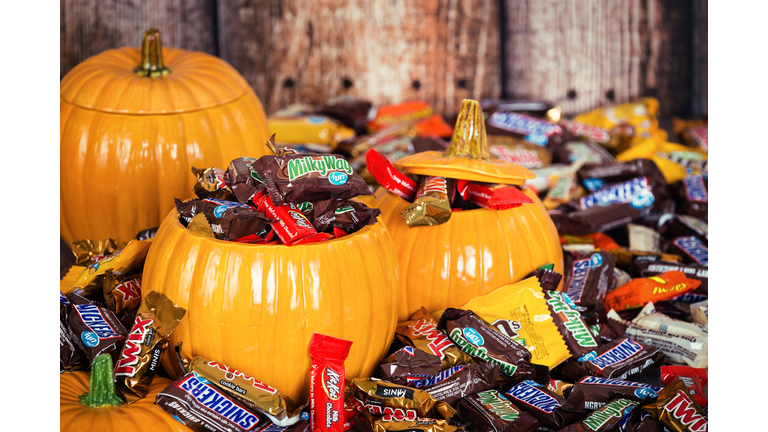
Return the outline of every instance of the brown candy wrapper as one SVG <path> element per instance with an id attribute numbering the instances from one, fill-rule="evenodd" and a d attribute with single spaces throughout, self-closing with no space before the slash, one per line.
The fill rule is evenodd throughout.
<path id="1" fill-rule="evenodd" d="M 74 342 L 86 355 L 91 363 L 99 354 L 109 353 L 115 362 L 126 338 L 127 332 L 113 312 L 109 310 L 90 303 L 78 304 L 73 301 L 74 297 L 68 297 L 72 303 L 68 318 L 68 325 Z"/>
<path id="2" fill-rule="evenodd" d="M 419 379 L 409 378 L 408 386 L 424 389 L 432 396 L 453 406 L 462 398 L 474 393 L 491 389 L 495 386 L 499 373 L 499 365 L 482 362 L 456 366 L 452 368 L 438 373 L 433 377 Z"/>
<path id="3" fill-rule="evenodd" d="M 448 221 L 451 215 L 451 205 L 448 192 L 452 190 L 452 181 L 443 177 L 429 176 L 425 176 L 422 180 L 421 184 L 417 193 L 415 201 L 411 204 L 401 213 L 401 217 L 405 220 L 409 227 L 428 225 L 439 225 Z"/>
<path id="4" fill-rule="evenodd" d="M 564 422 L 558 410 L 565 400 L 562 397 L 544 386 L 524 381 L 513 385 L 508 390 L 503 393 L 503 396 L 511 401 L 517 407 L 529 413 L 543 425 L 553 429 L 557 429 L 563 426 Z"/>
<path id="5" fill-rule="evenodd" d="M 351 384 L 354 396 L 363 403 L 373 415 L 382 416 L 384 421 L 398 420 L 403 417 L 407 420 L 415 420 L 420 417 L 439 418 L 447 420 L 451 418 L 455 411 L 452 407 L 444 402 L 439 401 L 424 390 L 398 385 L 374 378 L 355 378 Z"/>
<path id="6" fill-rule="evenodd" d="M 120 357 L 115 366 L 116 389 L 129 401 L 134 401 L 145 397 L 149 391 L 149 387 L 158 369 L 163 352 L 167 345 L 171 333 L 181 321 L 187 311 L 176 305 L 162 294 L 152 291 L 145 296 L 139 309 L 132 328 L 127 338 Z"/>
<path id="7" fill-rule="evenodd" d="M 209 198 L 215 198 L 230 201 L 236 201 L 236 197 L 231 188 L 228 173 L 222 169 L 213 167 L 205 169 L 200 169 L 193 167 L 190 169 L 197 179 L 196 183 L 193 189 L 195 193 L 200 199 Z"/>
<path id="8" fill-rule="evenodd" d="M 544 291 L 547 304 L 552 317 L 570 350 L 572 357 L 579 358 L 597 348 L 599 344 L 582 318 L 575 305 L 568 296 L 562 292 L 552 291 Z"/>
<path id="9" fill-rule="evenodd" d="M 205 360 L 197 356 L 187 370 L 194 372 L 199 376 L 208 380 L 226 393 L 236 396 L 249 402 L 253 408 L 266 415 L 276 426 L 287 426 L 297 423 L 300 417 L 301 406 L 296 406 L 290 398 L 283 396 L 275 389 L 239 371 L 218 362 Z"/>
<path id="10" fill-rule="evenodd" d="M 104 297 L 108 308 L 118 314 L 123 314 L 127 310 L 135 309 L 140 305 L 141 299 L 141 274 L 126 276 L 116 276 L 112 270 L 105 271 L 104 286 Z"/>
<path id="11" fill-rule="evenodd" d="M 266 188 L 274 204 L 278 206 L 288 202 L 302 202 L 323 200 L 334 198 L 341 200 L 349 199 L 359 195 L 373 195 L 365 182 L 351 167 L 343 156 L 334 154 L 288 154 L 280 156 L 265 155 L 258 159 L 253 165 L 258 175 L 264 182 Z"/>
<path id="12" fill-rule="evenodd" d="M 409 321 L 399 323 L 394 336 L 404 345 L 416 348 L 430 355 L 437 356 L 440 360 L 443 371 L 457 365 L 472 363 L 473 359 L 463 351 L 447 336 L 437 328 L 437 322 L 429 313 L 425 308 L 421 308 L 413 315 Z"/>
<path id="13" fill-rule="evenodd" d="M 630 376 L 641 374 L 645 370 L 658 364 L 664 359 L 665 355 L 654 347 L 628 338 L 620 338 L 598 348 L 581 358 L 576 362 L 569 362 L 564 365 L 562 371 L 564 376 L 575 380 L 588 375 L 608 378 L 625 379 Z"/>
<path id="14" fill-rule="evenodd" d="M 437 327 L 441 330 L 445 330 L 449 337 L 464 351 L 472 357 L 478 360 L 499 365 L 502 374 L 513 381 L 531 379 L 535 381 L 545 383 L 548 379 L 548 367 L 540 365 L 534 365 L 530 363 L 532 354 L 523 346 L 501 332 L 470 310 L 448 308 L 442 315 Z"/>
<path id="15" fill-rule="evenodd" d="M 380 364 L 379 368 L 382 378 L 393 383 L 403 385 L 407 385 L 411 379 L 420 379 L 432 377 L 442 370 L 440 357 L 434 355 L 428 354 L 421 350 L 410 346 L 405 346 L 388 357 Z"/>
<path id="16" fill-rule="evenodd" d="M 248 203 L 252 198 L 256 194 L 264 187 L 263 182 L 258 175 L 253 167 L 253 163 L 258 159 L 246 157 L 240 157 L 231 162 L 227 170 L 227 174 L 232 184 L 232 190 L 237 200 L 241 203 Z"/>
<path id="17" fill-rule="evenodd" d="M 213 198 L 208 198 L 201 200 L 189 200 L 185 202 L 175 198 L 176 208 L 183 223 L 190 224 L 193 218 L 200 214 L 204 214 L 217 239 L 233 240 L 253 234 L 264 236 L 271 221 L 253 207 L 238 202 L 221 200 Z M 208 232 L 201 222 L 199 228 L 199 233 Z"/>
<path id="18" fill-rule="evenodd" d="M 87 266 L 99 261 L 117 250 L 116 241 L 110 238 L 109 239 L 93 241 L 91 240 L 77 240 L 70 243 L 70 247 L 76 258 L 75 264 Z"/>
<path id="19" fill-rule="evenodd" d="M 532 432 L 539 428 L 540 424 L 531 414 L 521 410 L 496 390 L 487 390 L 466 396 L 457 403 L 457 411 L 462 420 L 470 424 L 474 432 Z"/>
<path id="20" fill-rule="evenodd" d="M 623 432 L 626 424 L 638 402 L 627 399 L 615 399 L 605 405 L 582 420 L 581 422 L 572 424 L 562 429 L 561 432 Z"/>
<path id="21" fill-rule="evenodd" d="M 651 414 L 654 418 L 663 422 L 667 427 L 676 432 L 706 432 L 708 429 L 708 419 L 703 410 L 693 399 L 690 395 L 686 386 L 682 380 L 676 379 L 669 384 L 660 394 L 656 402 L 643 406 L 642 410 Z"/>
<path id="22" fill-rule="evenodd" d="M 608 289 L 612 281 L 615 258 L 610 253 L 602 251 L 592 253 L 570 252 L 564 253 L 565 263 L 565 280 L 563 292 L 567 293 L 579 312 L 585 315 L 602 312 L 604 308 L 604 304 Z"/>
<path id="23" fill-rule="evenodd" d="M 367 207 L 365 204 L 353 201 L 345 201 L 340 202 L 334 213 L 333 218 L 330 222 L 330 226 L 339 228 L 347 232 L 351 232 L 356 231 L 367 225 L 372 225 L 376 223 L 377 218 L 381 213 L 380 209 Z"/>
<path id="24" fill-rule="evenodd" d="M 79 365 L 83 362 L 82 358 L 83 356 L 81 352 L 74 342 L 73 337 L 65 323 L 60 321 L 60 371 L 69 370 Z"/>

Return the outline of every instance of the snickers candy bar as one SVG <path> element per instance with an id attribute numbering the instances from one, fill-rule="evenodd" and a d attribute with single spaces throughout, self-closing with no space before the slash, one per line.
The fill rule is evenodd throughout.
<path id="1" fill-rule="evenodd" d="M 586 414 L 599 409 L 612 400 L 620 398 L 640 402 L 646 399 L 654 399 L 661 393 L 662 388 L 656 387 L 643 383 L 591 376 L 587 376 L 577 381 L 572 388 L 570 394 L 560 410 L 566 415 L 574 415 L 579 418 L 583 418 Z"/>
<path id="2" fill-rule="evenodd" d="M 690 215 L 708 222 L 708 180 L 700 174 L 686 177 L 675 185 L 677 192 L 677 209 L 678 213 Z"/>
<path id="3" fill-rule="evenodd" d="M 499 331 L 494 327 L 471 311 L 451 308 L 447 308 L 443 314 L 437 326 L 438 330 L 444 330 L 453 341 L 465 352 L 475 359 L 493 364 L 499 365 L 501 373 L 510 380 L 519 380 L 532 379 L 539 382 L 545 382 L 549 379 L 547 366 L 531 364 L 531 353 L 525 347 Z"/>
<path id="4" fill-rule="evenodd" d="M 382 377 L 386 380 L 393 383 L 403 385 L 407 385 L 411 379 L 417 379 L 429 378 L 435 375 L 442 370 L 440 357 L 426 353 L 420 349 L 409 346 L 405 346 L 388 357 L 379 366 Z"/>
<path id="5" fill-rule="evenodd" d="M 648 178 L 650 183 L 658 185 L 660 189 L 666 188 L 667 183 L 662 173 L 659 169 L 655 162 L 649 159 L 635 159 L 627 162 L 618 162 L 613 164 L 600 166 L 594 165 L 585 165 L 577 171 L 577 176 L 580 183 L 588 192 L 593 192 L 612 184 L 622 183 L 635 178 L 642 177 Z"/>
<path id="6" fill-rule="evenodd" d="M 595 349 L 599 344 L 576 308 L 576 306 L 565 293 L 556 291 L 544 291 L 546 302 L 552 317 L 570 350 L 572 357 L 579 358 Z"/>
<path id="7" fill-rule="evenodd" d="M 332 154 L 323 155 L 317 154 L 289 154 L 280 156 L 265 155 L 258 159 L 253 165 L 258 175 L 264 182 L 266 188 L 273 202 L 278 205 L 288 202 L 297 202 L 316 201 L 334 198 L 342 200 L 347 199 L 360 195 L 373 195 L 364 180 L 353 171 L 349 164 L 343 156 Z"/>
<path id="8" fill-rule="evenodd" d="M 192 166 L 191 171 L 197 178 L 194 188 L 194 192 L 200 199 L 209 198 L 216 198 L 231 201 L 237 200 L 230 186 L 230 181 L 227 172 L 221 169 L 213 167 L 205 169 L 199 169 Z"/>
<path id="9" fill-rule="evenodd" d="M 706 432 L 708 429 L 708 418 L 704 411 L 692 398 L 686 386 L 682 380 L 676 379 L 663 389 L 656 402 L 642 406 L 642 410 L 648 413 L 656 419 L 661 421 L 671 430 L 678 432 Z"/>
<path id="10" fill-rule="evenodd" d="M 395 384 L 375 378 L 356 378 L 352 382 L 353 395 L 374 415 L 383 417 L 383 421 L 400 420 L 415 420 L 420 417 L 439 418 L 447 420 L 456 412 L 451 406 L 438 400 L 426 391 L 418 389 Z"/>
<path id="11" fill-rule="evenodd" d="M 422 307 L 412 316 L 410 320 L 399 324 L 395 332 L 395 337 L 404 345 L 416 348 L 430 355 L 436 356 L 441 362 L 441 368 L 445 370 L 457 365 L 472 363 L 472 357 L 463 351 L 447 336 L 441 331 L 437 329 L 437 323 L 425 308 Z"/>
<path id="12" fill-rule="evenodd" d="M 224 431 L 260 431 L 271 423 L 257 412 L 248 410 L 242 400 L 218 388 L 209 381 L 193 372 L 189 372 L 172 383 L 157 395 L 156 404 L 171 415 L 177 420 L 195 432 Z"/>
<path id="13" fill-rule="evenodd" d="M 116 361 L 125 340 L 127 332 L 114 313 L 107 309 L 91 304 L 77 304 L 73 303 L 68 319 L 68 325 L 75 343 L 86 355 L 92 362 L 98 354 L 107 353 Z"/>
<path id="14" fill-rule="evenodd" d="M 486 123 L 486 130 L 489 135 L 506 135 L 521 139 L 539 146 L 544 146 L 549 143 L 558 144 L 562 141 L 562 137 L 563 131 L 561 127 L 548 121 L 513 112 L 503 111 L 497 111 L 490 115 Z"/>
<path id="15" fill-rule="evenodd" d="M 587 375 L 609 378 L 624 379 L 630 376 L 637 375 L 649 368 L 659 364 L 666 356 L 656 348 L 628 338 L 621 338 L 599 347 L 578 360 L 578 364 L 566 363 L 562 370 L 563 374 L 573 379 L 577 379 Z"/>
<path id="16" fill-rule="evenodd" d="M 608 289 L 612 281 L 615 260 L 612 254 L 602 251 L 589 254 L 580 252 L 565 252 L 565 274 L 564 291 L 573 302 L 580 313 L 584 315 L 590 315 L 604 310 L 604 304 Z"/>
<path id="17" fill-rule="evenodd" d="M 700 281 L 702 283 L 691 293 L 708 295 L 708 267 L 695 264 L 687 264 L 663 261 L 659 259 L 636 259 L 631 262 L 630 269 L 630 275 L 634 278 L 645 278 L 665 273 L 669 271 L 678 271 L 684 273 L 687 278 Z M 649 256 L 653 258 L 658 258 L 655 256 Z"/>
<path id="18" fill-rule="evenodd" d="M 544 426 L 554 429 L 558 429 L 564 425 L 563 419 L 556 410 L 564 403 L 564 399 L 556 393 L 537 383 L 526 381 L 522 381 L 512 386 L 502 394 L 514 404 L 514 405 L 527 412 L 537 420 Z"/>
<path id="19" fill-rule="evenodd" d="M 432 396 L 453 406 L 460 399 L 468 395 L 493 388 L 499 375 L 499 366 L 484 362 L 456 366 L 447 370 L 439 372 L 434 376 L 426 378 L 407 378 L 408 386 L 424 389 Z"/>
<path id="20" fill-rule="evenodd" d="M 215 361 L 207 361 L 197 356 L 188 369 L 201 377 L 215 384 L 219 389 L 228 394 L 247 402 L 250 410 L 257 410 L 268 417 L 275 425 L 286 427 L 297 423 L 300 419 L 301 407 L 296 407 L 291 399 L 283 396 L 275 389 L 237 370 Z"/>
<path id="21" fill-rule="evenodd" d="M 159 367 L 163 352 L 167 346 L 171 333 L 181 321 L 186 312 L 162 294 L 151 290 L 143 299 L 136 316 L 134 324 L 127 338 L 119 359 L 115 365 L 116 389 L 129 401 L 134 401 L 145 397 L 149 391 L 149 387 Z"/>
<path id="22" fill-rule="evenodd" d="M 60 371 L 68 370 L 75 366 L 82 364 L 82 356 L 81 352 L 73 341 L 73 337 L 66 325 L 60 321 Z"/>
<path id="23" fill-rule="evenodd" d="M 495 390 L 487 390 L 466 396 L 459 401 L 456 406 L 458 414 L 463 420 L 471 425 L 473 431 L 478 432 L 533 432 L 541 425 L 532 415 L 519 409 L 508 399 Z"/>
<path id="24" fill-rule="evenodd" d="M 698 265 L 708 267 L 708 248 L 697 238 L 693 236 L 688 236 L 686 237 L 679 237 L 669 242 L 665 245 L 665 252 L 676 254 L 680 256 L 685 263 Z"/>
<path id="25" fill-rule="evenodd" d="M 638 404 L 636 401 L 627 399 L 616 399 L 609 402 L 579 422 L 567 426 L 560 431 L 565 432 L 621 432 L 625 431 L 632 413 L 635 408 Z"/>

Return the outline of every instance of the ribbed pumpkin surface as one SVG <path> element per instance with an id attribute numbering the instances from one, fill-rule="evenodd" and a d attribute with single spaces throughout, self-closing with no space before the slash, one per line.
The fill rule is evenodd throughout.
<path id="1" fill-rule="evenodd" d="M 189 167 L 227 167 L 230 161 L 241 156 L 258 157 L 266 153 L 267 123 L 262 105 L 242 77 L 224 61 L 203 53 L 164 48 L 163 55 L 171 73 L 159 78 L 141 78 L 130 71 L 140 62 L 140 51 L 137 47 L 106 51 L 83 62 L 66 75 L 60 85 L 60 149 L 61 234 L 65 241 L 114 237 L 120 242 L 128 242 L 139 230 L 159 225 L 163 217 L 173 206 L 173 197 L 190 197 L 194 179 Z"/>
<path id="2" fill-rule="evenodd" d="M 547 212 L 536 195 L 524 186 L 520 188 L 536 203 L 501 211 L 481 209 L 468 211 L 453 212 L 449 222 L 436 226 L 409 227 L 399 214 L 410 204 L 380 187 L 372 201 L 365 201 L 369 206 L 379 208 L 397 249 L 402 287 L 398 318 L 403 322 L 423 306 L 432 311 L 453 307 L 459 307 L 475 297 L 488 293 L 505 284 L 516 282 L 541 265 L 553 262 L 557 272 L 563 273 L 563 256 L 556 229 Z"/>
<path id="3" fill-rule="evenodd" d="M 153 381 L 147 396 L 131 404 L 125 404 L 118 407 L 96 408 L 86 407 L 80 404 L 79 397 L 83 394 L 88 393 L 90 380 L 89 374 L 84 372 L 61 373 L 60 380 L 60 430 L 74 432 L 95 431 L 176 432 L 190 432 L 191 430 L 179 422 L 154 403 L 158 393 L 167 387 L 172 381 L 156 376 Z"/>
<path id="4" fill-rule="evenodd" d="M 397 321 L 397 300 L 400 286 L 394 244 L 381 221 L 344 238 L 323 242 L 289 247 L 281 245 L 251 245 L 215 240 L 193 233 L 180 225 L 175 209 L 167 217 L 159 229 L 146 261 L 142 289 L 159 291 L 187 310 L 187 315 L 172 335 L 173 344 L 183 341 L 182 350 L 185 354 L 222 362 L 272 386 L 298 403 L 308 399 L 310 359 L 308 348 L 312 333 L 317 332 L 355 342 L 345 363 L 347 378 L 370 376 L 389 348 Z"/>

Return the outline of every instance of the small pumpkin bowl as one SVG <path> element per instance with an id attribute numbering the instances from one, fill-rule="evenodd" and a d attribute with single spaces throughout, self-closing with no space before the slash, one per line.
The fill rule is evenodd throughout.
<path id="1" fill-rule="evenodd" d="M 142 290 L 159 292 L 187 310 L 185 318 L 171 335 L 172 347 L 182 341 L 182 354 L 220 362 L 245 373 L 275 388 L 299 404 L 308 401 L 310 367 L 309 344 L 312 334 L 316 332 L 354 342 L 345 365 L 347 378 L 369 377 L 389 348 L 397 322 L 397 304 L 400 286 L 398 264 L 394 244 L 381 218 L 376 223 L 344 237 L 327 241 L 293 246 L 244 244 L 214 239 L 189 231 L 178 221 L 178 212 L 174 209 L 167 216 L 159 228 L 146 259 Z M 170 372 L 174 358 L 170 350 L 163 358 L 163 366 Z"/>
<path id="2" fill-rule="evenodd" d="M 366 204 L 382 211 L 381 219 L 386 223 L 396 247 L 401 278 L 399 321 L 405 321 L 422 306 L 432 312 L 451 307 L 460 307 L 471 299 L 488 293 L 506 284 L 517 282 L 541 265 L 554 262 L 554 270 L 563 274 L 563 255 L 557 231 L 547 211 L 535 193 L 525 186 L 520 186 L 521 190 L 535 202 L 506 210 L 481 209 L 452 212 L 450 220 L 442 225 L 409 227 L 400 215 L 410 203 L 382 188 L 378 189 L 373 197 L 365 200 Z"/>

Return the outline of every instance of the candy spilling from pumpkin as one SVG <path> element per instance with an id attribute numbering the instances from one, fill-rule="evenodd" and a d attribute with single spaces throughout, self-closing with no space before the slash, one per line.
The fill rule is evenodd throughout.
<path id="1" fill-rule="evenodd" d="M 366 225 L 341 237 L 291 246 L 264 241 L 276 218 L 260 205 L 268 198 L 271 206 L 293 205 L 314 228 L 319 224 L 303 203 L 341 202 L 335 192 L 309 198 L 295 194 L 296 178 L 271 186 L 256 159 L 238 158 L 226 169 L 195 170 L 197 201 L 179 202 L 160 227 L 142 232 L 120 250 L 115 241 L 81 241 L 73 244 L 79 263 L 61 283 L 62 431 L 101 421 L 107 430 L 132 415 L 152 419 L 154 430 L 343 431 L 377 432 L 409 430 L 431 432 L 522 430 L 707 430 L 707 207 L 706 122 L 678 123 L 685 145 L 668 143 L 655 118 L 655 100 L 647 100 L 600 109 L 566 121 L 544 103 L 538 110 L 515 110 L 513 102 L 466 103 L 447 149 L 413 154 L 416 122 L 377 125 L 370 136 L 343 142 L 344 133 L 326 143 L 327 149 L 360 151 L 358 156 L 347 154 L 351 172 L 364 171 L 363 179 L 382 186 L 364 208 L 381 209 Z M 370 314 L 368 307 L 387 310 L 372 321 L 331 331 L 315 331 L 280 346 L 303 326 L 301 313 L 265 314 L 271 302 L 312 303 L 311 290 L 322 291 L 320 319 Z M 240 214 L 245 222 L 257 212 L 261 230 L 242 236 L 230 233 L 234 225 L 211 227 L 227 213 Z M 322 150 L 323 146 L 292 146 L 297 154 L 277 144 L 265 161 L 294 160 Z M 363 290 L 334 291 L 326 280 L 343 283 L 343 271 Z M 294 165 L 294 174 L 311 173 L 314 164 Z M 489 286 L 461 293 L 476 278 Z M 359 132 L 366 122 L 354 119 L 344 126 Z M 326 296 L 345 302 L 337 315 Z M 285 364 L 284 372 L 264 361 L 276 357 Z M 185 217 L 186 206 L 212 204 Z M 340 157 L 333 160 L 334 172 L 346 172 Z M 289 331 L 267 330 L 272 320 Z M 325 112 L 339 115 L 333 104 L 324 104 Z"/>

